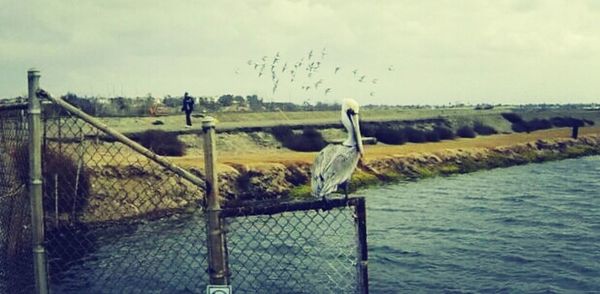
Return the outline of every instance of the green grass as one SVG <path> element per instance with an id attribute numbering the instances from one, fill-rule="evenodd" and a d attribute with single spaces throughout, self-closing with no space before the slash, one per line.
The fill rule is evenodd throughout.
<path id="1" fill-rule="evenodd" d="M 306 185 L 302 185 L 294 187 L 290 190 L 289 196 L 292 198 L 299 199 L 306 199 L 311 197 L 311 189 L 310 184 L 304 184 Z"/>
<path id="2" fill-rule="evenodd" d="M 218 119 L 217 126 L 232 128 L 252 126 L 268 126 L 280 124 L 322 124 L 339 123 L 340 111 L 301 111 L 299 112 L 227 112 L 205 113 Z M 442 117 L 459 122 L 465 121 L 469 122 L 480 121 L 493 126 L 489 121 L 493 116 L 498 122 L 502 122 L 500 115 L 501 111 L 507 111 L 507 109 L 499 109 L 476 111 L 469 108 L 459 109 L 413 109 L 392 108 L 388 109 L 361 109 L 360 116 L 362 121 L 412 120 L 438 118 Z M 183 114 L 156 117 L 103 117 L 102 120 L 109 126 L 126 133 L 142 131 L 149 128 L 157 128 L 168 131 L 179 131 L 184 130 L 185 119 Z M 199 113 L 194 113 L 192 120 L 195 129 L 200 130 L 202 118 L 198 117 Z M 152 122 L 160 120 L 164 125 L 153 126 Z"/>

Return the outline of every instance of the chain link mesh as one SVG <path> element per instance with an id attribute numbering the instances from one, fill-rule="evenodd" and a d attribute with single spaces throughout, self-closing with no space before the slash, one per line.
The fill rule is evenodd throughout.
<path id="1" fill-rule="evenodd" d="M 143 293 L 204 292 L 209 279 L 207 272 L 206 216 L 200 204 L 204 196 L 204 187 L 198 187 L 143 156 L 82 120 L 55 105 L 44 105 L 42 120 L 43 129 L 42 164 L 44 221 L 50 290 L 57 293 Z M 249 214 L 226 217 L 226 242 L 232 286 L 236 293 L 348 293 L 358 292 L 356 215 L 352 205 L 323 210 L 287 210 L 270 215 Z M 21 110 L 1 110 L 0 116 L 0 293 L 33 292 L 33 279 L 29 201 L 27 195 L 28 163 L 28 133 L 26 112 Z"/>
<path id="2" fill-rule="evenodd" d="M 47 251 L 51 289 L 60 292 L 121 292 L 136 293 L 190 291 L 199 292 L 203 290 L 208 280 L 206 272 L 206 237 L 203 212 L 199 203 L 204 196 L 203 188 L 196 186 L 104 134 L 88 123 L 54 106 L 46 106 L 43 119 L 44 131 L 43 149 L 44 202 Z"/>
<path id="3" fill-rule="evenodd" d="M 20 177 L 16 171 L 27 171 L 28 157 L 18 150 L 28 147 L 28 130 L 27 115 L 25 110 L 1 110 L 0 115 L 0 293 L 33 292 L 33 272 L 30 221 L 30 205 L 27 190 L 27 178 Z"/>
<path id="4" fill-rule="evenodd" d="M 227 243 L 232 286 L 237 293 L 354 293 L 360 291 L 357 287 L 357 237 L 355 231 L 353 207 L 340 207 L 329 210 L 310 210 L 290 211 L 272 215 L 242 216 L 227 219 Z"/>

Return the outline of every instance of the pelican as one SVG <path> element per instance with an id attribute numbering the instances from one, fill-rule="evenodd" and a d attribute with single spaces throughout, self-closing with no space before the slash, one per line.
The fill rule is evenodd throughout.
<path id="1" fill-rule="evenodd" d="M 343 188 L 346 198 L 348 197 L 348 186 L 351 176 L 363 154 L 363 146 L 359 126 L 359 117 L 358 119 L 359 105 L 354 99 L 344 99 L 341 111 L 341 120 L 348 133 L 347 139 L 340 145 L 330 144 L 320 151 L 315 160 L 311 169 L 311 181 L 312 195 L 315 197 L 321 197 L 325 201 L 326 196 L 336 191 L 339 187 Z"/>

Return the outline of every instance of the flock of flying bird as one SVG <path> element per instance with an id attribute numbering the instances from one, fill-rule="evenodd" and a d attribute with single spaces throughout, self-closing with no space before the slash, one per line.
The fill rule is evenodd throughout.
<path id="1" fill-rule="evenodd" d="M 359 105 L 354 99 L 345 99 L 341 106 L 341 121 L 347 132 L 347 139 L 341 144 L 330 144 L 319 152 L 311 168 L 311 194 L 326 201 L 326 197 L 340 188 L 344 190 L 344 194 L 348 197 L 348 185 L 352 174 L 361 160 L 364 153 L 361 134 L 359 126 Z M 311 49 L 307 55 L 292 63 L 283 61 L 279 51 L 272 57 L 264 56 L 256 61 L 248 60 L 247 64 L 256 71 L 258 77 L 268 76 L 266 71 L 269 67 L 272 84 L 272 91 L 275 95 L 281 79 L 289 79 L 290 85 L 297 83 L 301 89 L 307 92 L 310 90 L 321 91 L 325 96 L 333 91 L 331 87 L 325 86 L 325 81 L 319 73 L 327 71 L 323 66 L 323 62 L 328 53 L 324 47 L 318 56 Z M 368 78 L 365 74 L 359 73 L 358 68 L 351 71 L 353 79 L 358 83 L 370 84 L 372 87 L 378 83 L 378 78 Z M 331 73 L 336 76 L 343 70 L 340 66 L 336 66 Z M 388 66 L 387 71 L 394 71 L 393 66 Z M 365 167 L 378 174 L 373 168 Z M 374 96 L 375 92 L 371 91 L 369 95 Z M 299 79 L 305 75 L 305 79 Z M 240 72 L 236 69 L 236 74 Z"/>
<path id="2" fill-rule="evenodd" d="M 265 56 L 256 60 L 248 60 L 247 65 L 251 67 L 259 78 L 268 77 L 270 72 L 270 76 L 272 84 L 272 93 L 275 94 L 278 90 L 280 81 L 287 79 L 292 87 L 297 86 L 302 90 L 306 92 L 312 90 L 323 95 L 327 95 L 333 91 L 332 87 L 326 85 L 326 81 L 322 76 L 328 74 L 338 75 L 343 70 L 341 66 L 336 66 L 332 69 L 326 69 L 324 66 L 324 60 L 328 54 L 326 48 L 322 48 L 320 54 L 311 49 L 308 53 L 295 62 L 284 61 L 278 51 L 273 57 Z M 370 84 L 370 86 L 374 86 L 379 82 L 379 78 L 370 78 L 356 69 L 351 70 L 354 81 L 359 83 Z M 390 71 L 394 70 L 393 66 L 389 66 L 386 70 Z M 374 97 L 375 93 L 372 89 L 369 94 Z M 239 69 L 235 71 L 239 74 Z"/>

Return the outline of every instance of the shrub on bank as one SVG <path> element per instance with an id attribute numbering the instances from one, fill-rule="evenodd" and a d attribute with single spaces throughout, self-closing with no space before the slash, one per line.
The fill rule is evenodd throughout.
<path id="1" fill-rule="evenodd" d="M 499 133 L 492 127 L 484 124 L 480 122 L 475 122 L 473 129 L 477 134 L 482 135 L 491 135 Z"/>
<path id="2" fill-rule="evenodd" d="M 475 138 L 476 136 L 476 134 L 474 130 L 469 126 L 464 126 L 460 128 L 459 128 L 456 133 L 457 136 L 465 138 Z"/>
<path id="3" fill-rule="evenodd" d="M 309 127 L 304 128 L 302 134 L 295 134 L 289 126 L 279 126 L 271 128 L 271 132 L 276 139 L 281 142 L 283 146 L 290 149 L 295 151 L 308 152 L 312 152 L 319 151 L 327 145 L 322 136 L 315 128 Z"/>
<path id="4" fill-rule="evenodd" d="M 502 117 L 512 123 L 518 123 L 523 122 L 523 120 L 520 115 L 516 114 L 518 113 L 506 112 L 508 113 L 501 113 Z"/>
<path id="5" fill-rule="evenodd" d="M 439 142 L 441 140 L 439 134 L 433 130 L 431 131 L 426 132 L 425 137 L 426 135 L 426 140 L 430 142 Z"/>
<path id="6" fill-rule="evenodd" d="M 377 130 L 380 128 L 375 124 L 369 123 L 362 123 L 361 121 L 360 126 L 360 128 L 362 136 L 367 137 L 376 137 Z"/>
<path id="7" fill-rule="evenodd" d="M 166 132 L 161 130 L 148 130 L 141 133 L 138 139 L 139 143 L 150 150 L 159 155 L 164 156 L 183 156 L 185 153 L 185 147 L 184 143 L 177 138 L 177 134 L 173 133 Z"/>
<path id="8" fill-rule="evenodd" d="M 454 133 L 451 129 L 445 127 L 441 127 L 439 126 L 433 128 L 432 132 L 436 133 L 440 140 L 451 140 L 455 138 L 455 134 Z"/>
<path id="9" fill-rule="evenodd" d="M 377 130 L 376 135 L 377 140 L 380 142 L 387 144 L 398 145 L 403 144 L 407 141 L 403 130 L 385 126 L 386 127 L 381 127 Z"/>
<path id="10" fill-rule="evenodd" d="M 545 119 L 534 119 L 528 122 L 528 124 L 529 130 L 532 131 L 539 130 L 548 129 L 552 128 L 553 125 L 549 120 Z"/>
<path id="11" fill-rule="evenodd" d="M 512 123 L 511 128 L 514 132 L 520 133 L 525 132 L 530 132 L 530 128 L 527 122 L 523 121 L 520 122 Z"/>
<path id="12" fill-rule="evenodd" d="M 574 127 L 576 126 L 581 127 L 585 125 L 585 124 L 584 120 L 574 118 L 570 117 L 554 117 L 550 119 L 550 121 L 554 126 L 559 127 Z"/>
<path id="13" fill-rule="evenodd" d="M 281 126 L 276 126 L 272 128 L 271 129 L 271 133 L 275 138 L 281 142 L 282 142 L 288 137 L 293 135 L 293 131 L 291 127 L 283 125 L 279 125 Z"/>
<path id="14" fill-rule="evenodd" d="M 76 214 L 81 213 L 87 204 L 90 190 L 90 174 L 88 169 L 83 165 L 79 166 L 75 160 L 65 153 L 60 153 L 49 148 L 44 148 L 42 156 L 42 165 L 43 189 L 45 192 L 43 196 L 43 202 L 44 210 L 48 212 L 54 212 L 56 208 L 59 213 L 66 213 L 75 218 Z M 15 149 L 12 155 L 14 159 L 19 159 L 22 163 L 15 165 L 17 168 L 17 175 L 23 184 L 27 185 L 29 178 L 29 152 L 27 144 Z"/>
<path id="15" fill-rule="evenodd" d="M 411 127 L 407 127 L 403 130 L 405 138 L 408 142 L 417 143 L 422 143 L 427 141 L 426 135 L 425 131 L 415 129 Z"/>

